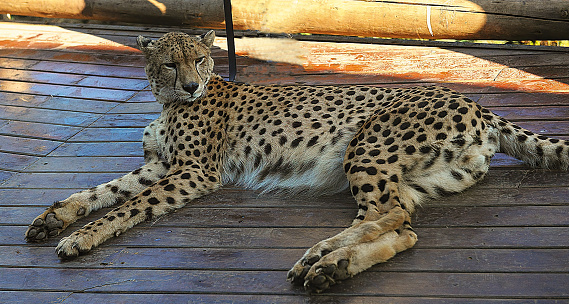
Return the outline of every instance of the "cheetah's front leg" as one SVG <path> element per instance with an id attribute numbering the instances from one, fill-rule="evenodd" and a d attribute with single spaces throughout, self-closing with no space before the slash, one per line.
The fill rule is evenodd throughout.
<path id="1" fill-rule="evenodd" d="M 56 202 L 45 211 L 34 219 L 25 234 L 26 241 L 33 242 L 43 241 L 50 237 L 57 236 L 72 223 L 96 210 L 116 204 L 125 202 L 144 189 L 164 176 L 168 171 L 169 164 L 160 161 L 149 163 L 138 169 L 122 177 L 90 189 L 73 194 L 68 198 L 60 202 Z"/>
<path id="2" fill-rule="evenodd" d="M 220 186 L 219 176 L 212 174 L 204 174 L 201 169 L 189 168 L 185 170 L 179 170 L 168 175 L 143 191 L 122 205 L 109 212 L 102 218 L 86 225 L 69 236 L 62 239 L 55 250 L 60 258 L 71 258 L 91 250 L 113 236 L 117 236 L 142 221 L 159 216 L 185 205 L 189 201 L 214 191 Z"/>
<path id="3" fill-rule="evenodd" d="M 170 165 L 161 158 L 156 139 L 156 135 L 158 119 L 145 128 L 143 138 L 145 165 L 122 177 L 90 189 L 73 194 L 68 198 L 62 201 L 56 202 L 45 211 L 34 219 L 25 234 L 26 240 L 30 242 L 44 241 L 49 237 L 57 236 L 59 234 L 71 224 L 94 211 L 117 204 L 121 204 L 132 198 L 135 195 L 165 176 L 168 172 Z"/>

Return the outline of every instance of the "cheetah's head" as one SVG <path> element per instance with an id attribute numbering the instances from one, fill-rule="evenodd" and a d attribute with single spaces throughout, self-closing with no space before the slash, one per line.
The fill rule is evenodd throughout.
<path id="1" fill-rule="evenodd" d="M 214 41 L 215 35 L 213 30 L 199 37 L 194 37 L 184 33 L 178 32 L 167 33 L 159 39 L 154 41 L 141 35 L 137 39 L 138 48 L 144 53 L 146 60 L 145 70 L 153 92 L 158 102 L 165 104 L 175 102 L 190 103 L 202 96 L 206 92 L 207 83 L 212 75 L 214 63 L 210 55 L 210 49 Z"/>

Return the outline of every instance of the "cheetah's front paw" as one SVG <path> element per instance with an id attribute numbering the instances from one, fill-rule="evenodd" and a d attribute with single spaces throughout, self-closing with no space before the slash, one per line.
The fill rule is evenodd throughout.
<path id="1" fill-rule="evenodd" d="M 28 228 L 25 235 L 26 241 L 30 242 L 34 242 L 43 241 L 50 237 L 56 236 L 62 231 L 64 226 L 64 222 L 56 217 L 56 213 L 46 213 L 48 214 L 43 214 L 37 217 Z"/>
<path id="2" fill-rule="evenodd" d="M 73 234 L 67 237 L 61 239 L 61 240 L 56 248 L 56 252 L 58 256 L 62 259 L 68 259 L 76 257 L 80 254 L 85 253 L 91 250 L 94 246 L 92 239 L 88 234 L 82 234 L 79 232 L 74 232 Z"/>

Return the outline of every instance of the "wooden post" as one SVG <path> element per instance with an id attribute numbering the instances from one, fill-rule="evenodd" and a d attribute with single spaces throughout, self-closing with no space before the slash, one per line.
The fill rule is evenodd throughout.
<path id="1" fill-rule="evenodd" d="M 394 1 L 372 0 L 267 0 L 263 1 L 247 0 L 232 0 L 234 21 L 234 28 L 244 30 L 258 30 L 266 32 L 306 33 L 377 37 L 443 39 L 558 40 L 569 39 L 569 2 L 565 0 L 510 0 L 506 1 L 486 0 L 402 0 Z M 45 0 L 41 1 L 1 0 L 0 13 L 47 17 L 93 19 L 214 28 L 224 28 L 222 0 L 146 0 L 126 1 L 104 0 Z"/>

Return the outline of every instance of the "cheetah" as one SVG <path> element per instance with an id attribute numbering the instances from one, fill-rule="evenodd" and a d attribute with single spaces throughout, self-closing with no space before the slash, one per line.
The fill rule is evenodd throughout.
<path id="1" fill-rule="evenodd" d="M 34 242 L 57 236 L 72 223 L 98 209 L 114 205 L 119 205 L 101 218 L 87 224 L 59 242 L 56 251 L 62 260 L 86 253 L 110 238 L 120 235 L 138 223 L 163 215 L 231 183 L 245 188 L 273 192 L 330 194 L 349 189 L 357 202 L 358 212 L 350 227 L 308 249 L 288 273 L 288 281 L 314 292 L 320 292 L 377 264 L 388 260 L 398 253 L 414 246 L 418 238 L 411 225 L 410 215 L 418 205 L 448 194 L 461 192 L 483 178 L 495 153 L 500 151 L 538 167 L 567 170 L 569 166 L 569 142 L 535 134 L 498 116 L 462 95 L 447 88 L 433 86 L 402 88 L 385 88 L 370 86 L 262 86 L 226 81 L 213 72 L 214 63 L 209 53 L 216 34 L 211 31 L 197 38 L 180 32 L 168 33 L 156 41 L 139 36 L 136 43 L 146 58 L 145 70 L 156 100 L 163 105 L 162 115 L 145 128 L 143 136 L 144 165 L 120 178 L 75 194 L 53 205 L 33 220 L 25 234 L 27 241 Z"/>

